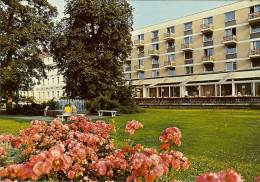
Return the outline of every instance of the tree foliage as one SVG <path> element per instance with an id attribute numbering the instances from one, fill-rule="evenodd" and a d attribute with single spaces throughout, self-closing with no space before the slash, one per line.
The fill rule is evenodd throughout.
<path id="1" fill-rule="evenodd" d="M 12 92 L 19 90 L 27 90 L 34 85 L 34 78 L 39 79 L 43 76 L 47 76 L 44 71 L 45 67 L 42 61 L 38 56 L 41 48 L 47 47 L 50 40 L 50 35 L 52 34 L 54 25 L 51 19 L 57 15 L 57 9 L 50 4 L 47 0 L 28 0 L 24 1 L 18 0 L 0 0 L 0 52 L 1 67 L 0 68 L 0 74 L 1 94 L 4 94 L 11 99 Z"/>
<path id="2" fill-rule="evenodd" d="M 55 29 L 57 31 L 51 45 L 51 51 L 59 69 L 63 73 L 66 83 L 65 90 L 70 97 L 80 96 L 81 98 L 88 99 L 97 98 L 100 94 L 105 95 L 109 92 L 110 93 L 116 92 L 118 85 L 124 85 L 123 62 L 131 51 L 131 39 L 130 30 L 132 26 L 132 7 L 128 4 L 126 0 L 66 0 L 67 4 L 65 9 L 66 17 L 61 20 Z"/>

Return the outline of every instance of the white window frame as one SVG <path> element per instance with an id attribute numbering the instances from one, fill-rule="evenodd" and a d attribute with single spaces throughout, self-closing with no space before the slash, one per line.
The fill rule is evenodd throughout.
<path id="1" fill-rule="evenodd" d="M 158 30 L 154 31 L 152 31 L 152 36 L 151 34 L 152 38 L 151 36 L 152 39 L 155 38 L 159 37 L 159 31 Z M 155 37 L 154 38 L 154 33 L 157 32 L 158 35 Z"/>
<path id="2" fill-rule="evenodd" d="M 152 70 L 152 78 L 157 78 L 159 75 L 159 71 L 157 70 Z M 156 75 L 154 75 L 155 72 Z"/>
<path id="3" fill-rule="evenodd" d="M 193 70 L 194 72 L 193 67 L 194 66 L 185 66 L 184 69 L 185 74 L 193 74 Z M 192 73 L 188 73 L 186 72 L 186 68 L 190 68 L 189 69 L 190 72 L 192 67 Z"/>
<path id="4" fill-rule="evenodd" d="M 225 46 L 225 52 L 226 55 L 236 54 L 237 52 L 237 44 L 236 47 L 236 51 L 233 53 L 228 53 L 230 54 L 227 53 L 227 49 L 226 48 L 229 46 Z"/>
<path id="5" fill-rule="evenodd" d="M 236 11 L 231 11 L 226 13 L 225 14 L 225 22 L 229 22 L 235 20 L 236 20 Z M 231 13 L 234 12 L 235 14 L 234 19 L 230 20 L 226 20 L 226 14 Z"/>
<path id="6" fill-rule="evenodd" d="M 212 25 L 213 23 L 213 17 L 211 15 L 211 17 L 203 18 L 203 24 L 209 24 L 208 22 L 208 18 L 209 20 L 211 18 L 212 20 Z M 205 22 L 205 20 L 206 20 L 206 21 Z"/>
<path id="7" fill-rule="evenodd" d="M 187 31 L 192 30 L 192 22 L 187 22 L 189 23 L 184 23 L 184 31 Z M 186 24 L 191 24 L 191 28 L 189 29 L 185 29 L 185 25 L 188 25 Z"/>
<path id="8" fill-rule="evenodd" d="M 211 34 L 212 36 L 212 40 L 205 41 L 204 38 L 205 35 L 203 33 L 203 42 L 208 42 L 213 41 L 213 34 Z"/>
<path id="9" fill-rule="evenodd" d="M 139 63 L 139 65 L 140 65 L 144 66 L 145 62 L 145 60 L 143 59 L 138 59 Z M 142 63 L 142 64 L 141 65 L 141 63 Z"/>
<path id="10" fill-rule="evenodd" d="M 187 36 L 189 37 L 184 37 L 184 44 L 192 44 L 193 43 L 193 39 L 192 36 Z M 189 39 L 189 43 L 185 43 L 185 39 Z"/>
<path id="11" fill-rule="evenodd" d="M 167 75 L 170 76 L 175 76 L 176 74 L 176 70 L 174 69 L 168 69 L 167 71 Z M 172 75 L 169 74 L 169 70 L 174 70 L 174 74 Z"/>
<path id="12" fill-rule="evenodd" d="M 153 56 L 152 61 L 152 65 L 155 65 L 159 64 L 159 57 L 156 58 L 158 59 L 155 59 Z M 157 61 L 157 63 L 153 63 L 153 60 L 158 60 Z"/>
<path id="13" fill-rule="evenodd" d="M 255 32 L 252 32 L 252 25 L 250 25 L 250 34 L 253 33 L 254 34 L 255 33 L 259 33 L 260 31 L 260 30 Z M 258 25 L 257 23 L 256 25 Z"/>
<path id="14" fill-rule="evenodd" d="M 170 61 L 175 61 L 176 57 L 175 58 L 175 54 L 169 54 L 167 56 L 167 60 Z M 173 55 L 174 55 L 174 60 L 171 60 L 172 56 Z"/>
<path id="15" fill-rule="evenodd" d="M 170 26 L 172 27 L 167 27 L 167 33 L 176 33 L 175 32 L 175 26 Z M 171 28 L 173 28 L 174 30 L 174 32 L 171 32 Z M 169 32 L 168 31 L 169 29 Z"/>
<path id="16" fill-rule="evenodd" d="M 226 71 L 232 71 L 237 70 L 237 61 L 227 61 L 229 62 L 226 62 Z M 232 68 L 233 69 L 229 70 L 227 68 L 227 63 L 233 63 L 232 64 Z M 236 69 L 234 69 L 234 65 L 233 64 L 235 62 L 236 64 Z"/>
<path id="17" fill-rule="evenodd" d="M 209 73 L 214 72 L 214 64 L 210 64 L 213 65 L 213 70 L 211 71 L 206 71 L 206 68 L 204 64 L 204 73 Z"/>
<path id="18" fill-rule="evenodd" d="M 138 72 L 138 79 L 143 79 L 144 77 L 144 72 Z M 143 74 L 143 78 L 140 78 L 140 74 Z"/>

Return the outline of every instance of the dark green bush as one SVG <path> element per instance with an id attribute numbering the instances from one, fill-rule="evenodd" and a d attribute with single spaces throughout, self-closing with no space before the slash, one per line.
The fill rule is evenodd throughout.
<path id="1" fill-rule="evenodd" d="M 113 110 L 119 107 L 119 103 L 115 100 L 111 100 L 109 96 L 108 95 L 104 96 L 102 95 L 92 101 L 90 105 L 90 112 L 93 113 L 97 111 L 98 110 Z"/>

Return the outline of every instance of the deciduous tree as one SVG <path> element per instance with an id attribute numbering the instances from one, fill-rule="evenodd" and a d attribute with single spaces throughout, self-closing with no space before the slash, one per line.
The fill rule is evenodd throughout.
<path id="1" fill-rule="evenodd" d="M 131 51 L 131 39 L 130 30 L 132 26 L 132 7 L 128 4 L 126 0 L 66 0 L 67 4 L 65 9 L 66 17 L 62 19 L 56 28 L 56 35 L 52 42 L 51 51 L 57 64 L 57 66 L 64 76 L 66 85 L 65 89 L 69 97 L 75 97 L 79 96 L 85 99 L 92 99 L 97 97 L 100 95 L 106 95 L 107 93 L 116 92 L 118 85 L 124 85 L 123 62 Z"/>
<path id="2" fill-rule="evenodd" d="M 50 4 L 47 0 L 28 0 L 24 1 L 18 0 L 0 0 L 0 52 L 1 67 L 0 68 L 0 75 L 1 93 L 6 95 L 7 101 L 7 112 L 12 108 L 12 92 L 19 90 L 27 90 L 34 85 L 34 78 L 39 79 L 45 75 L 44 69 L 45 67 L 41 59 L 38 57 L 40 49 L 48 46 L 54 25 L 52 17 L 57 16 L 57 9 Z"/>

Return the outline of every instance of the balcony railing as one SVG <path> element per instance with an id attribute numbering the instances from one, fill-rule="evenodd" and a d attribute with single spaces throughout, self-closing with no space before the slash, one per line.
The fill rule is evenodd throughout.
<path id="1" fill-rule="evenodd" d="M 201 59 L 202 63 L 206 64 L 209 63 L 213 63 L 214 59 L 214 57 L 212 56 L 202 56 Z"/>
<path id="2" fill-rule="evenodd" d="M 144 46 L 144 40 L 135 40 L 134 43 L 135 46 L 140 47 Z"/>
<path id="3" fill-rule="evenodd" d="M 249 16 L 248 21 L 249 23 L 253 23 L 260 22 L 260 12 L 253 12 L 255 13 L 250 13 Z"/>
<path id="4" fill-rule="evenodd" d="M 254 50 L 250 50 L 249 55 L 250 58 L 259 58 L 260 56 L 260 49 L 252 49 Z"/>
<path id="5" fill-rule="evenodd" d="M 213 30 L 213 25 L 209 23 L 205 24 L 201 24 L 200 26 L 201 30 L 202 33 L 206 33 L 214 31 Z"/>
<path id="6" fill-rule="evenodd" d="M 164 63 L 164 67 L 167 68 L 174 68 L 176 66 L 176 62 L 174 61 L 165 61 Z"/>
<path id="7" fill-rule="evenodd" d="M 193 45 L 191 44 L 181 44 L 181 50 L 184 51 L 192 51 L 193 49 Z"/>
<path id="8" fill-rule="evenodd" d="M 175 34 L 173 33 L 164 33 L 163 36 L 164 40 L 171 41 L 169 40 L 174 40 L 174 38 Z"/>
<path id="9" fill-rule="evenodd" d="M 159 56 L 159 50 L 148 50 L 148 54 L 151 56 Z"/>
<path id="10" fill-rule="evenodd" d="M 131 66 L 127 66 L 129 67 L 125 67 L 125 71 L 128 72 L 126 71 L 131 71 Z"/>
<path id="11" fill-rule="evenodd" d="M 145 68 L 143 65 L 138 65 L 134 66 L 134 68 L 135 71 L 139 71 L 143 72 Z"/>
<path id="12" fill-rule="evenodd" d="M 223 39 L 223 43 L 226 44 L 235 44 L 237 40 L 237 37 L 234 35 L 230 35 L 228 36 L 224 36 Z"/>

